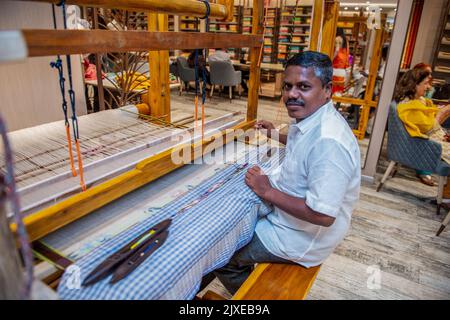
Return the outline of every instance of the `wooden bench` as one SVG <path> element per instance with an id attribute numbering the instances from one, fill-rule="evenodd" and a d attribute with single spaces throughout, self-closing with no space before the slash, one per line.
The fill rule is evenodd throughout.
<path id="1" fill-rule="evenodd" d="M 320 269 L 320 266 L 305 268 L 298 265 L 290 264 L 261 263 L 257 265 L 254 270 L 232 298 L 232 300 L 304 300 L 307 296 L 313 284 Z M 226 299 L 211 291 L 208 291 L 201 300 L 219 300 Z"/>

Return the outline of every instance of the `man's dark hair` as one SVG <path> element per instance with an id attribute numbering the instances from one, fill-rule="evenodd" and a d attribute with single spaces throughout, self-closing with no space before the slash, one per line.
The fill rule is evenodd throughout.
<path id="1" fill-rule="evenodd" d="M 313 51 L 306 51 L 297 54 L 291 57 L 286 63 L 285 68 L 292 66 L 300 66 L 304 68 L 312 67 L 316 76 L 320 79 L 323 87 L 332 81 L 333 71 L 332 63 L 330 58 L 326 55 L 322 53 Z"/>

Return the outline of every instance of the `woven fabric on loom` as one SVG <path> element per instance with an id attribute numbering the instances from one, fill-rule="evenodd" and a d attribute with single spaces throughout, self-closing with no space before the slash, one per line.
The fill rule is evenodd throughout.
<path id="1" fill-rule="evenodd" d="M 175 216 L 169 229 L 169 236 L 165 243 L 136 269 L 124 279 L 114 284 L 109 284 L 111 276 L 89 287 L 78 287 L 73 285 L 76 272 L 67 272 L 63 275 L 57 292 L 61 299 L 134 299 L 138 300 L 161 299 L 192 299 L 199 289 L 202 276 L 226 264 L 235 251 L 247 244 L 252 238 L 259 212 L 266 214 L 270 211 L 244 182 L 245 173 L 252 164 L 258 164 L 266 173 L 278 165 L 284 157 L 284 149 L 278 149 L 268 162 L 262 163 L 257 159 L 265 159 L 256 150 L 246 155 L 246 161 L 241 160 L 216 174 L 190 192 L 168 204 L 154 215 L 118 235 L 94 250 L 74 264 L 79 268 L 81 282 L 101 261 L 140 234 L 162 220 Z M 226 180 L 221 187 L 208 194 L 206 198 L 195 205 L 176 215 L 178 211 L 203 195 L 213 186 Z M 249 166 L 242 170 L 236 171 L 243 162 L 249 162 Z"/>

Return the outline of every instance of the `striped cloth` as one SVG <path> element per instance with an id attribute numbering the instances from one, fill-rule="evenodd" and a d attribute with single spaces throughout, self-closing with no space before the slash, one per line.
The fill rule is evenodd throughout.
<path id="1" fill-rule="evenodd" d="M 226 264 L 232 256 L 234 252 L 250 242 L 254 232 L 258 214 L 271 212 L 244 182 L 245 173 L 252 164 L 257 164 L 267 173 L 279 164 L 284 156 L 284 149 L 277 149 L 268 162 L 263 162 L 268 158 L 259 151 L 251 151 L 242 159 L 224 169 L 196 187 L 190 192 L 166 205 L 159 212 L 116 236 L 83 257 L 64 273 L 58 288 L 58 293 L 61 299 L 131 299 L 139 300 L 162 299 L 192 299 L 199 290 L 202 276 Z M 167 218 L 173 218 L 166 242 L 127 277 L 113 285 L 109 284 L 110 276 L 91 286 L 83 287 L 79 285 L 84 279 L 100 262 L 152 226 Z M 202 201 L 177 215 L 179 210 L 203 195 L 214 185 L 225 180 L 227 182 L 211 193 Z M 250 166 L 240 171 L 236 171 L 243 162 L 248 162 Z"/>

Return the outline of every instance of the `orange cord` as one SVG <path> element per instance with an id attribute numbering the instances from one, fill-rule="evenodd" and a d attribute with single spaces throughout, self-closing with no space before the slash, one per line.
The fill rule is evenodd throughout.
<path id="1" fill-rule="evenodd" d="M 204 133 L 205 117 L 204 109 L 204 105 L 202 102 L 201 107 L 202 127 L 202 145 L 204 141 Z"/>
<path id="2" fill-rule="evenodd" d="M 197 127 L 198 115 L 198 97 L 196 94 L 195 99 L 195 109 L 194 113 L 195 127 Z"/>
<path id="3" fill-rule="evenodd" d="M 75 140 L 76 145 L 77 155 L 78 164 L 80 176 L 80 185 L 83 191 L 86 191 L 86 186 L 84 181 L 83 168 L 82 160 L 79 143 L 78 139 Z"/>
<path id="4" fill-rule="evenodd" d="M 75 177 L 77 175 L 74 164 L 74 160 L 72 150 L 72 146 L 70 134 L 70 128 L 68 124 L 64 127 L 66 127 L 66 133 L 68 145 L 69 155 L 71 168 L 72 174 Z"/>

